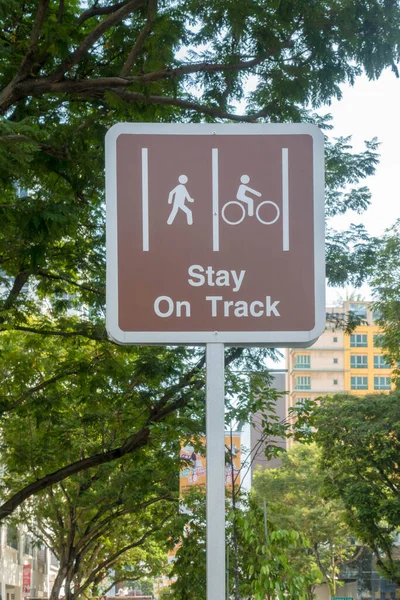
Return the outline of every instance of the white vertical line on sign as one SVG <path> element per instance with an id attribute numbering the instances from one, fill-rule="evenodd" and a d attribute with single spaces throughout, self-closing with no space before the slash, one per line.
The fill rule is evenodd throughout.
<path id="1" fill-rule="evenodd" d="M 219 251 L 219 205 L 218 172 L 218 149 L 213 147 L 212 152 L 212 197 L 213 227 L 213 251 L 215 252 Z"/>
<path id="2" fill-rule="evenodd" d="M 225 596 L 225 440 L 224 417 L 224 343 L 207 343 L 206 348 L 206 437 L 207 459 L 206 485 L 207 521 L 207 600 L 223 600 Z"/>
<path id="3" fill-rule="evenodd" d="M 289 184 L 288 161 L 288 148 L 282 148 L 282 210 L 283 232 L 283 251 L 289 251 Z"/>
<path id="4" fill-rule="evenodd" d="M 142 148 L 142 229 L 143 247 L 143 251 L 149 251 L 149 223 L 148 188 L 148 148 Z"/>

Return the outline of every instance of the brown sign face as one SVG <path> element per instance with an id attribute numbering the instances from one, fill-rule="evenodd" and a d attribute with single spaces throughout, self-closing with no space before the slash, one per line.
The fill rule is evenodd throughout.
<path id="1" fill-rule="evenodd" d="M 110 131 L 107 142 L 108 276 L 107 316 L 109 333 L 121 343 L 204 343 L 208 341 L 262 345 L 283 342 L 308 342 L 321 333 L 317 313 L 318 304 L 324 312 L 323 211 L 321 157 L 321 135 L 315 127 L 297 125 L 295 133 L 290 133 L 290 126 L 150 126 L 120 125 Z"/>

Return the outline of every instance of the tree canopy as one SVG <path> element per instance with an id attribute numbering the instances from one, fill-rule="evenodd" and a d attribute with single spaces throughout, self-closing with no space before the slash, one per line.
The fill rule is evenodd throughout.
<path id="1" fill-rule="evenodd" d="M 17 467 L 17 453 L 4 451 L 5 476 L 2 493 L 5 498 L 0 517 L 6 516 L 30 496 L 89 468 L 95 468 L 151 446 L 204 429 L 202 392 L 204 357 L 202 350 L 190 348 L 118 348 L 106 335 L 104 323 L 105 250 L 104 245 L 104 135 L 109 127 L 119 121 L 193 122 L 219 120 L 258 122 L 298 121 L 315 122 L 328 131 L 329 119 L 313 112 L 333 97 L 340 97 L 340 83 L 353 81 L 363 69 L 373 79 L 387 66 L 398 72 L 400 8 L 396 0 L 347 1 L 235 0 L 204 1 L 136 0 L 80 2 L 76 0 L 12 0 L 0 6 L 0 209 L 2 226 L 0 236 L 1 293 L 0 338 L 2 356 L 1 423 L 19 436 L 30 419 L 35 435 L 29 449 L 20 448 L 29 468 Z M 326 141 L 327 207 L 330 215 L 350 209 L 364 210 L 371 196 L 361 182 L 377 165 L 377 141 L 368 142 L 364 151 L 354 155 L 349 139 Z M 347 235 L 328 235 L 328 274 L 332 282 L 360 281 L 374 262 L 373 248 L 364 229 L 355 228 Z M 266 351 L 228 349 L 225 362 L 252 370 L 261 368 Z M 238 101 L 246 103 L 244 114 L 237 114 Z M 247 412 L 258 407 L 251 394 Z M 245 92 L 248 81 L 256 82 L 253 91 Z"/>
<path id="2" fill-rule="evenodd" d="M 268 469 L 255 473 L 254 487 L 256 499 L 260 502 L 265 499 L 268 517 L 275 527 L 297 531 L 303 541 L 303 545 L 294 550 L 290 559 L 300 573 L 304 570 L 319 569 L 328 585 L 333 596 L 336 592 L 340 566 L 351 560 L 355 554 L 355 546 L 350 542 L 351 530 L 345 520 L 344 506 L 341 500 L 325 498 L 323 494 L 323 483 L 324 475 L 319 465 L 320 451 L 315 445 L 297 444 L 282 455 L 282 466 L 275 469 Z"/>
<path id="3" fill-rule="evenodd" d="M 379 316 L 378 323 L 382 328 L 382 335 L 380 341 L 380 345 L 392 366 L 395 379 L 398 386 L 400 373 L 400 304 L 399 300 L 400 294 L 400 223 L 398 219 L 392 227 L 385 232 L 380 241 L 376 263 L 371 280 L 374 299 L 374 309 Z"/>
<path id="4" fill-rule="evenodd" d="M 262 507 L 248 494 L 240 493 L 236 508 L 227 500 L 227 534 L 226 538 L 228 562 L 226 580 L 230 596 L 236 598 L 248 598 L 254 600 L 283 600 L 288 597 L 294 600 L 311 600 L 314 596 L 308 592 L 317 583 L 321 581 L 321 572 L 309 562 L 301 571 L 291 559 L 291 555 L 301 548 L 303 542 L 297 530 L 276 527 L 269 519 L 266 532 Z M 191 514 L 181 517 L 181 522 L 176 531 L 181 538 L 176 554 L 176 559 L 172 565 L 171 574 L 177 580 L 171 585 L 170 593 L 173 600 L 204 600 L 206 596 L 206 557 L 205 544 L 206 532 L 204 491 L 193 489 L 185 497 L 185 503 L 191 510 Z M 238 562 L 234 558 L 234 545 L 238 544 Z"/>
<path id="5" fill-rule="evenodd" d="M 400 579 L 397 555 L 394 547 L 400 528 L 399 462 L 399 391 L 388 394 L 373 394 L 361 398 L 343 394 L 325 397 L 314 411 L 315 439 L 322 452 L 321 466 L 325 474 L 324 482 L 325 494 L 334 498 L 340 498 L 346 510 L 347 522 L 359 540 L 372 549 L 376 556 L 378 565 L 386 577 L 399 584 Z"/>

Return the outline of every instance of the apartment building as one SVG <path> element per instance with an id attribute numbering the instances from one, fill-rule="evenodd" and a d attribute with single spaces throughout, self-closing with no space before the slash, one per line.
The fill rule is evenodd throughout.
<path id="1" fill-rule="evenodd" d="M 294 406 L 310 399 L 315 399 L 320 396 L 344 392 L 361 396 L 370 393 L 379 393 L 393 389 L 390 365 L 386 363 L 380 345 L 383 333 L 376 323 L 378 316 L 373 311 L 369 302 L 344 302 L 343 308 L 331 307 L 326 309 L 327 318 L 326 329 L 314 345 L 306 349 L 288 349 L 286 355 L 288 368 L 287 379 L 287 387 L 289 394 L 289 406 Z M 336 321 L 346 317 L 350 311 L 361 318 L 362 322 L 351 334 L 347 334 L 336 326 Z"/>

